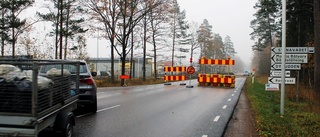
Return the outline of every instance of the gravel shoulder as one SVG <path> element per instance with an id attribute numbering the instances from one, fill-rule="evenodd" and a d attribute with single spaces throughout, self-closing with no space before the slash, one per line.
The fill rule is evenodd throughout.
<path id="1" fill-rule="evenodd" d="M 246 91 L 247 90 L 243 89 L 242 90 L 239 100 L 235 109 L 232 117 L 230 120 L 225 133 L 224 136 L 225 137 L 257 137 L 258 135 L 255 128 L 255 120 L 254 115 L 247 97 L 246 95 Z"/>

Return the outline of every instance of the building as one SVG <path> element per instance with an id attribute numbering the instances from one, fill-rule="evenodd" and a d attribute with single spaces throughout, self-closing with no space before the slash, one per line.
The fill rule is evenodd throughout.
<path id="1" fill-rule="evenodd" d="M 103 76 L 110 76 L 111 74 L 111 58 L 90 58 L 89 61 L 91 69 L 91 71 L 96 71 L 98 75 Z M 134 60 L 133 58 L 132 77 L 135 78 L 142 78 L 143 76 L 143 58 L 135 58 Z M 122 63 L 120 59 L 118 58 L 119 59 L 114 59 L 114 69 L 115 77 L 120 77 L 121 73 L 121 69 Z M 152 62 L 152 58 L 146 58 L 146 77 L 149 77 L 153 75 L 152 72 L 153 72 L 152 67 L 153 69 Z M 126 71 L 125 69 L 125 74 L 128 75 L 130 74 L 130 61 L 131 60 L 127 59 L 125 65 Z"/>

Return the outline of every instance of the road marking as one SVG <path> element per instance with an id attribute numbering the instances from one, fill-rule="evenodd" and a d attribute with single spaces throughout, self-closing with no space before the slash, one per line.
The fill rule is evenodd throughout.
<path id="1" fill-rule="evenodd" d="M 233 92 L 238 92 L 236 90 Z"/>
<path id="2" fill-rule="evenodd" d="M 186 88 L 181 88 L 176 90 L 178 90 L 178 91 Z"/>
<path id="3" fill-rule="evenodd" d="M 234 96 L 234 94 L 230 95 L 233 96 Z"/>
<path id="4" fill-rule="evenodd" d="M 208 135 L 204 135 L 201 137 L 208 137 Z"/>
<path id="5" fill-rule="evenodd" d="M 231 101 L 231 99 L 228 99 L 228 101 Z"/>
<path id="6" fill-rule="evenodd" d="M 217 122 L 219 120 L 220 116 L 216 116 L 214 120 L 212 121 Z"/>
<path id="7" fill-rule="evenodd" d="M 118 107 L 120 107 L 120 105 L 116 105 L 111 107 L 98 110 L 97 109 L 97 113 L 100 112 L 104 111 Z"/>
<path id="8" fill-rule="evenodd" d="M 226 109 L 227 107 L 227 105 L 225 105 L 224 104 L 223 109 Z"/>

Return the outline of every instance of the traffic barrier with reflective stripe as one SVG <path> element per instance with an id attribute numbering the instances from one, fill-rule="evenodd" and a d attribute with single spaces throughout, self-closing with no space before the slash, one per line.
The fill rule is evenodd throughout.
<path id="1" fill-rule="evenodd" d="M 186 67 L 184 66 L 179 66 L 173 67 L 165 66 L 164 68 L 164 72 L 185 72 L 186 71 Z"/>
<path id="2" fill-rule="evenodd" d="M 213 86 L 222 87 L 220 86 L 229 87 L 234 87 L 235 83 L 235 79 L 234 75 L 229 75 L 213 74 L 200 74 L 199 73 L 198 78 L 199 85 L 204 86 Z"/>
<path id="3" fill-rule="evenodd" d="M 186 76 L 182 76 L 184 75 L 180 76 L 164 76 L 164 80 L 167 81 L 175 81 L 186 80 Z"/>
<path id="4" fill-rule="evenodd" d="M 212 59 L 208 59 L 203 58 L 199 59 L 199 64 L 205 64 L 220 65 L 235 65 L 235 60 L 229 60 L 231 59 L 225 60 Z"/>

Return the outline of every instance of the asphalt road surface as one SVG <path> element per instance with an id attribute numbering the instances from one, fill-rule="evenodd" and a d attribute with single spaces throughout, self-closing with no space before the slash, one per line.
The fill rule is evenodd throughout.
<path id="1" fill-rule="evenodd" d="M 94 114 L 81 114 L 76 117 L 76 125 L 74 129 L 75 137 L 218 137 L 222 136 L 240 95 L 241 90 L 246 78 L 236 78 L 236 88 L 224 88 L 202 87 L 197 87 L 197 81 L 193 80 L 191 83 L 195 88 L 186 88 L 186 85 L 180 86 L 181 82 L 175 82 L 170 85 L 161 84 L 144 86 L 116 87 L 98 88 L 98 111 Z M 189 81 L 184 82 L 189 86 Z"/>

